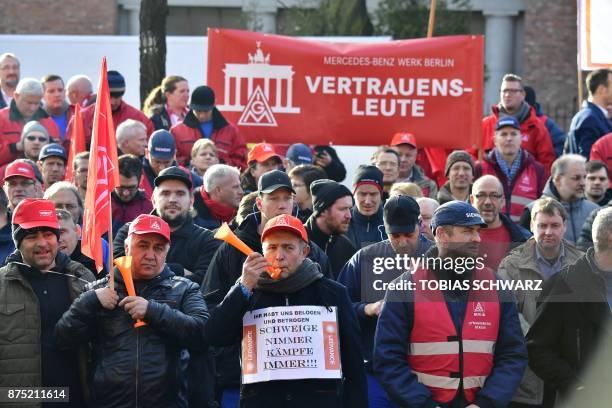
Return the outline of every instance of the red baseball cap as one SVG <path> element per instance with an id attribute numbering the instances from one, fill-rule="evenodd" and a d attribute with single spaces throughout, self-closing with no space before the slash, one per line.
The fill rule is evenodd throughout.
<path id="1" fill-rule="evenodd" d="M 41 199 L 25 198 L 17 205 L 13 214 L 13 218 L 12 223 L 17 225 L 23 229 L 29 229 L 41 227 L 46 227 L 54 229 L 58 229 L 60 228 L 56 213 L 55 205 L 51 200 Z"/>
<path id="2" fill-rule="evenodd" d="M 148 214 L 140 214 L 130 225 L 128 231 L 128 236 L 135 234 L 139 235 L 153 233 L 161 236 L 170 242 L 170 226 L 163 220 L 160 217 Z"/>
<path id="3" fill-rule="evenodd" d="M 32 166 L 25 162 L 20 160 L 15 160 L 8 165 L 5 170 L 5 175 L 4 179 L 8 179 L 10 177 L 18 176 L 23 177 L 29 179 L 36 180 L 36 176 Z"/>
<path id="4" fill-rule="evenodd" d="M 257 161 L 258 163 L 262 163 L 271 158 L 276 156 L 279 160 L 283 159 L 277 154 L 273 145 L 268 143 L 259 143 L 254 145 L 248 153 L 248 163 L 253 161 Z"/>
<path id="5" fill-rule="evenodd" d="M 278 230 L 282 230 L 290 232 L 296 235 L 301 238 L 305 243 L 309 242 L 307 233 L 301 221 L 297 218 L 290 215 L 285 214 L 281 214 L 271 219 L 266 223 L 261 236 L 261 241 L 263 242 L 266 236 L 273 232 Z"/>
<path id="6" fill-rule="evenodd" d="M 416 139 L 414 135 L 410 133 L 404 132 L 399 132 L 394 134 L 390 144 L 390 146 L 396 146 L 402 144 L 407 144 L 411 145 L 415 148 L 417 148 Z"/>

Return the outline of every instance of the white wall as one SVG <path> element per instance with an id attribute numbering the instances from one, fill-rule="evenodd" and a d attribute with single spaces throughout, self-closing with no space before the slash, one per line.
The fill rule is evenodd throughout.
<path id="1" fill-rule="evenodd" d="M 96 89 L 102 57 L 106 55 L 108 70 L 117 70 L 125 77 L 127 88 L 124 98 L 126 102 L 139 108 L 139 40 L 137 36 L 62 36 L 40 35 L 0 35 L 0 53 L 11 52 L 17 55 L 21 63 L 21 77 L 33 77 L 38 79 L 48 74 L 58 74 L 66 81 L 73 75 L 84 74 L 90 77 Z M 191 89 L 206 82 L 207 53 L 207 37 L 167 37 L 166 75 L 177 74 L 188 79 Z M 355 169 L 359 164 L 367 162 L 375 147 L 337 146 L 337 150 L 347 169 L 347 179 L 344 183 L 349 187 Z M 343 42 L 373 42 L 390 40 L 388 37 L 370 37 L 364 38 L 332 37 L 316 39 L 321 40 Z"/>

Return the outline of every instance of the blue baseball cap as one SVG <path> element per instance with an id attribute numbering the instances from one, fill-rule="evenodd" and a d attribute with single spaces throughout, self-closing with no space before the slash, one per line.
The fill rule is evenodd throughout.
<path id="1" fill-rule="evenodd" d="M 59 157 L 66 162 L 67 158 L 66 152 L 62 146 L 56 143 L 51 143 L 44 146 L 41 150 L 39 154 L 39 160 L 42 161 L 47 158 L 52 156 Z"/>
<path id="2" fill-rule="evenodd" d="M 486 229 L 487 225 L 482 218 L 477 209 L 468 203 L 460 201 L 451 201 L 442 205 L 435 210 L 431 222 L 431 228 L 434 233 L 437 227 L 446 225 L 453 226 L 465 226 L 478 225 Z"/>
<path id="3" fill-rule="evenodd" d="M 307 145 L 302 143 L 297 143 L 291 145 L 288 149 L 286 154 L 286 158 L 290 160 L 297 165 L 306 164 L 313 164 L 313 157 L 311 148 Z"/>
<path id="4" fill-rule="evenodd" d="M 504 127 L 510 126 L 518 130 L 520 130 L 520 124 L 517 119 L 513 116 L 506 116 L 498 119 L 495 129 L 496 131 Z"/>
<path id="5" fill-rule="evenodd" d="M 162 160 L 168 160 L 174 158 L 176 150 L 176 146 L 174 138 L 170 132 L 166 130 L 161 129 L 152 133 L 152 134 L 149 140 L 148 147 L 149 154 L 153 157 Z"/>

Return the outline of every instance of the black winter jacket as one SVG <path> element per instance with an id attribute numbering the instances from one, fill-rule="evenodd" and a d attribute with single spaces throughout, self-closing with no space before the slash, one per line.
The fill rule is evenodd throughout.
<path id="1" fill-rule="evenodd" d="M 350 239 L 345 234 L 335 235 L 328 235 L 319 229 L 314 214 L 312 215 L 304 225 L 310 240 L 315 243 L 323 250 L 330 260 L 333 279 L 337 279 L 343 267 L 357 251 Z"/>
<path id="2" fill-rule="evenodd" d="M 588 393 L 599 386 L 609 387 L 612 377 L 608 369 L 608 378 L 597 378 L 602 384 L 587 383 L 583 377 L 598 351 L 609 346 L 609 342 L 612 337 L 612 317 L 606 296 L 606 283 L 593 263 L 593 249 L 589 249 L 587 253 L 575 263 L 556 274 L 545 283 L 541 298 L 543 302 L 539 304 L 535 320 L 526 336 L 530 368 L 549 385 L 564 394 L 582 386 L 587 388 L 583 392 Z"/>
<path id="3" fill-rule="evenodd" d="M 295 292 L 288 294 L 266 292 L 255 289 L 248 301 L 239 285 L 234 285 L 223 301 L 212 314 L 207 324 L 205 337 L 210 344 L 219 345 L 237 344 L 242 338 L 242 318 L 246 311 L 278 306 L 299 305 L 337 306 L 341 361 L 343 378 L 342 382 L 335 380 L 321 380 L 311 379 L 284 381 L 273 381 L 241 385 L 241 407 L 287 407 L 291 408 L 306 407 L 326 408 L 337 407 L 365 408 L 368 404 L 366 379 L 360 342 L 360 330 L 345 287 L 338 283 L 326 278 L 322 278 Z"/>
<path id="4" fill-rule="evenodd" d="M 179 276 L 184 276 L 184 269 L 189 270 L 192 274 L 186 278 L 201 284 L 211 261 L 221 242 L 214 238 L 214 234 L 210 231 L 195 224 L 190 215 L 184 224 L 178 230 L 171 232 L 171 240 L 170 249 L 166 258 L 166 263 L 175 274 Z M 125 240 L 127 236 L 130 223 L 126 223 L 118 232 L 113 241 L 113 256 L 117 258 L 125 255 L 124 246 Z M 152 214 L 157 215 L 154 210 Z"/>
<path id="5" fill-rule="evenodd" d="M 242 266 L 245 260 L 246 256 L 233 247 L 226 243 L 222 243 L 212 260 L 202 283 L 202 288 L 208 307 L 213 309 L 221 302 L 242 273 Z M 240 380 L 239 345 L 235 344 L 215 350 L 215 355 L 217 386 L 221 388 L 230 387 L 239 387 Z M 261 214 L 257 212 L 247 216 L 234 233 L 254 251 L 261 253 L 262 249 L 258 227 Z M 317 245 L 310 241 L 311 248 L 308 258 L 320 265 L 323 274 L 327 277 L 331 277 L 328 258 Z"/>
<path id="6" fill-rule="evenodd" d="M 144 319 L 147 325 L 137 329 L 133 327 L 134 321 L 122 307 L 116 307 L 113 311 L 103 308 L 94 290 L 108 286 L 109 276 L 89 285 L 89 290 L 77 298 L 55 327 L 55 334 L 58 345 L 68 348 L 91 340 L 94 349 L 93 366 L 94 373 L 91 385 L 93 407 L 187 407 L 186 348 L 202 348 L 202 332 L 208 313 L 198 285 L 184 278 L 175 276 L 167 266 L 159 276 L 148 281 L 138 295 L 150 301 Z M 127 295 L 121 274 L 115 270 L 115 287 L 120 299 Z"/>

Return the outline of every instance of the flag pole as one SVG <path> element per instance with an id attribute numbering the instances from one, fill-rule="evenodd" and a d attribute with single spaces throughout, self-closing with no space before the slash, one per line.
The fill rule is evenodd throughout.
<path id="1" fill-rule="evenodd" d="M 108 232 L 109 242 L 108 241 L 109 249 L 108 268 L 110 289 L 114 291 L 114 266 L 113 257 L 114 259 L 113 252 L 113 241 L 112 218 L 112 198 L 110 198 L 109 201 L 109 226 Z"/>
<path id="2" fill-rule="evenodd" d="M 431 4 L 430 9 L 428 27 L 427 34 L 427 38 L 431 38 L 433 35 L 433 30 L 435 22 L 436 2 L 436 0 L 431 0 Z"/>

